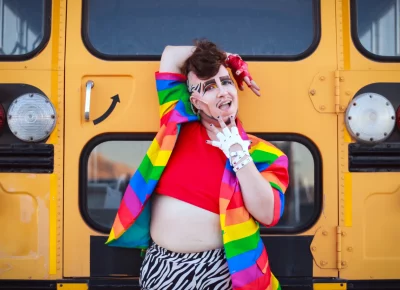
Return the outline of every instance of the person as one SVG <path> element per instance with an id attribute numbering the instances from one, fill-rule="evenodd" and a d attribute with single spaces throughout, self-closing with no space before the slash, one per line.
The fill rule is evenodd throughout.
<path id="1" fill-rule="evenodd" d="M 192 46 L 167 46 L 162 53 L 159 71 L 155 73 L 156 83 L 160 106 L 160 128 L 147 153 L 126 190 L 117 213 L 107 244 L 111 246 L 139 248 L 146 252 L 140 271 L 140 284 L 143 289 L 186 289 L 279 289 L 279 283 L 271 271 L 266 250 L 259 233 L 259 224 L 269 227 L 276 225 L 283 212 L 285 191 L 289 182 L 287 158 L 284 153 L 270 143 L 246 133 L 238 117 L 239 99 L 235 81 L 240 90 L 244 90 L 244 82 L 256 95 L 260 96 L 260 89 L 249 73 L 247 63 L 238 55 L 222 51 L 213 43 L 207 40 L 199 40 Z"/>

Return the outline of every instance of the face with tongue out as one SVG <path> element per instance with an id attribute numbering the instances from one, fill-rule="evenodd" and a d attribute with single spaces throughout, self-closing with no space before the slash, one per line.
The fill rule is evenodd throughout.
<path id="1" fill-rule="evenodd" d="M 229 122 L 231 114 L 232 115 L 236 116 L 238 108 L 238 99 L 237 90 L 234 83 L 225 67 L 222 64 L 218 72 L 214 77 L 207 79 L 200 79 L 192 72 L 189 73 L 188 78 L 188 83 L 189 91 L 191 91 L 191 95 L 190 100 L 195 108 L 199 111 L 200 116 L 202 120 L 208 123 L 212 123 L 216 126 L 219 126 L 218 117 L 219 115 L 225 122 Z"/>

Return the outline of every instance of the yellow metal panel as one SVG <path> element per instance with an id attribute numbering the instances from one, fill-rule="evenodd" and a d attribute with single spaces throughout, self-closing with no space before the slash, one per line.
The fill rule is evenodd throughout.
<path id="1" fill-rule="evenodd" d="M 47 142 L 54 145 L 54 174 L 0 173 L 0 213 L 0 226 L 3 235 L 0 241 L 0 279 L 56 279 L 62 277 L 62 226 L 63 150 L 63 128 L 64 70 L 65 4 L 65 0 L 52 1 L 51 30 L 50 39 L 46 47 L 32 59 L 26 61 L 10 62 L 0 62 L 0 75 L 1 83 L 28 84 L 36 87 L 44 92 L 50 99 L 56 109 L 57 119 L 56 126 Z"/>
<path id="2" fill-rule="evenodd" d="M 48 271 L 47 267 L 49 260 L 49 207 L 48 194 L 50 190 L 50 184 L 49 175 L 27 174 L 6 174 L 0 174 L 0 226 L 2 239 L 0 239 L 0 279 L 13 279 L 44 278 L 48 277 Z"/>
<path id="3" fill-rule="evenodd" d="M 57 290 L 87 290 L 89 289 L 87 284 L 85 283 L 57 283 Z"/>
<path id="4" fill-rule="evenodd" d="M 350 143 L 352 142 L 352 138 L 347 129 L 345 128 L 347 127 L 343 127 L 343 130 L 344 136 L 343 136 L 345 144 L 346 143 Z"/>
<path id="5" fill-rule="evenodd" d="M 78 191 L 79 177 L 77 171 L 83 147 L 95 136 L 107 132 L 156 132 L 159 128 L 159 109 L 155 86 L 154 72 L 158 70 L 159 62 L 147 61 L 104 61 L 92 55 L 82 43 L 81 30 L 82 1 L 69 1 L 67 17 L 66 71 L 65 88 L 66 86 L 65 113 L 68 120 L 65 125 L 65 169 L 64 222 L 64 277 L 81 277 L 90 275 L 90 235 L 102 235 L 91 228 L 83 221 L 78 207 L 79 201 Z M 323 35 L 316 51 L 310 56 L 300 61 L 266 62 L 248 62 L 254 79 L 261 88 L 262 95 L 259 99 L 247 89 L 240 93 L 240 117 L 246 130 L 250 132 L 283 132 L 296 133 L 308 137 L 315 143 L 323 158 L 323 183 L 324 205 L 321 217 L 314 226 L 298 235 L 314 235 L 318 228 L 324 226 L 333 228 L 337 226 L 338 215 L 337 148 L 337 116 L 333 114 L 321 114 L 313 105 L 308 94 L 310 85 L 314 77 L 321 71 L 334 72 L 337 68 L 335 32 L 335 0 L 321 1 L 321 23 Z M 109 98 L 113 96 L 112 92 L 118 92 L 121 100 L 110 117 L 98 125 L 84 121 L 83 114 L 86 80 L 96 77 L 92 98 L 91 110 L 94 119 L 106 111 L 110 103 Z M 322 269 L 314 266 L 314 277 L 337 277 L 337 271 L 333 269 Z M 334 97 L 334 91 L 329 92 L 328 83 L 326 91 Z M 327 133 L 322 135 L 320 127 Z M 126 81 L 121 81 L 122 76 Z M 315 126 L 309 124 L 320 124 Z"/>
<path id="6" fill-rule="evenodd" d="M 326 270 L 331 269 L 336 270 L 336 260 L 337 256 L 336 247 L 336 227 L 331 227 L 329 228 L 325 227 L 321 227 L 315 234 L 312 242 L 310 248 L 316 267 L 313 268 L 319 267 L 317 268 Z"/>
<path id="7" fill-rule="evenodd" d="M 351 69 L 350 57 L 350 44 L 351 40 L 350 35 L 350 13 L 349 8 L 350 10 L 349 0 L 342 0 L 342 15 L 341 19 L 342 23 L 342 27 L 343 49 L 343 65 L 344 70 L 348 70 Z"/>
<path id="8" fill-rule="evenodd" d="M 345 173 L 344 176 L 345 179 L 344 184 L 345 189 L 344 190 L 345 194 L 344 195 L 345 200 L 344 201 L 344 208 L 345 206 L 344 215 L 344 225 L 347 227 L 351 227 L 352 225 L 352 178 L 352 174 L 350 173 Z"/>
<path id="9" fill-rule="evenodd" d="M 338 124 L 339 132 L 339 203 L 339 222 L 347 236 L 342 236 L 342 245 L 341 254 L 342 261 L 345 265 L 340 272 L 340 277 L 347 279 L 398 279 L 400 264 L 400 251 L 395 242 L 399 238 L 397 234 L 400 227 L 400 198 L 399 187 L 400 173 L 372 173 L 348 173 L 348 151 L 349 139 L 344 122 L 344 114 L 339 114 Z M 343 103 L 349 103 L 354 94 L 363 87 L 371 83 L 380 82 L 400 82 L 400 71 L 346 71 L 341 73 L 344 80 L 341 84 L 341 99 Z"/>
<path id="10" fill-rule="evenodd" d="M 345 283 L 316 283 L 314 284 L 313 285 L 313 290 L 346 290 L 347 288 L 347 284 Z"/>
<path id="11" fill-rule="evenodd" d="M 58 191 L 57 182 L 57 174 L 51 174 L 50 177 L 50 208 L 49 221 L 50 225 L 49 230 L 50 228 L 49 252 L 50 250 L 49 257 L 49 274 L 56 274 L 56 267 L 57 259 L 56 255 L 57 243 L 57 189 Z"/>

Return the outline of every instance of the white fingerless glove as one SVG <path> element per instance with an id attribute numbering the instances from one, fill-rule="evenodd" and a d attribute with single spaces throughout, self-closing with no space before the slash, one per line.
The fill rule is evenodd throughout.
<path id="1" fill-rule="evenodd" d="M 236 172 L 250 162 L 252 159 L 248 150 L 250 143 L 250 141 L 242 139 L 236 126 L 232 126 L 231 130 L 227 127 L 223 128 L 222 132 L 217 132 L 217 137 L 220 141 L 214 141 L 210 142 L 211 145 L 217 147 L 222 150 L 230 162 L 230 165 L 233 166 L 234 171 Z M 236 145 L 234 144 L 238 144 L 242 147 L 242 151 L 230 152 L 231 146 Z M 243 159 L 246 155 L 247 157 L 244 161 Z"/>

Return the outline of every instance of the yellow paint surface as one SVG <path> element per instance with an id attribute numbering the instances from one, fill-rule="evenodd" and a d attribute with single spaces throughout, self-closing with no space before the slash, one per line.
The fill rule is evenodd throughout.
<path id="1" fill-rule="evenodd" d="M 57 258 L 56 254 L 57 242 L 57 188 L 58 190 L 57 181 L 57 175 L 51 173 L 50 180 L 50 215 L 49 213 L 50 228 L 49 255 L 50 265 L 49 270 L 49 274 L 56 274 L 56 268 Z"/>
<path id="2" fill-rule="evenodd" d="M 88 285 L 85 283 L 57 283 L 57 290 L 85 290 L 89 289 Z"/>
<path id="3" fill-rule="evenodd" d="M 350 21 L 349 0 L 342 0 L 342 16 L 343 46 L 343 53 L 344 69 L 347 70 L 351 69 L 350 54 L 350 43 L 351 39 L 350 32 L 351 27 L 350 26 Z"/>
<path id="4" fill-rule="evenodd" d="M 90 275 L 90 235 L 102 235 L 88 226 L 79 211 L 79 167 L 82 149 L 92 138 L 105 133 L 131 133 L 156 132 L 159 128 L 159 110 L 155 87 L 154 72 L 158 70 L 158 61 L 107 61 L 97 58 L 88 52 L 82 41 L 81 31 L 82 1 L 69 1 L 67 12 L 65 0 L 54 0 L 52 4 L 52 35 L 46 47 L 31 60 L 19 62 L 0 62 L 0 78 L 2 83 L 27 83 L 40 89 L 50 98 L 57 111 L 58 123 L 47 143 L 55 145 L 55 172 L 51 174 L 26 174 L 0 173 L 0 225 L 3 237 L 0 241 L 0 279 L 51 279 L 67 277 L 86 277 Z M 247 132 L 294 133 L 307 137 L 316 145 L 322 157 L 323 207 L 320 217 L 311 228 L 297 235 L 314 235 L 321 228 L 329 229 L 328 236 L 321 236 L 322 245 L 316 245 L 318 254 L 330 261 L 328 266 L 320 267 L 319 260 L 314 260 L 313 277 L 337 277 L 336 260 L 336 235 L 330 233 L 340 224 L 348 235 L 342 237 L 342 260 L 348 264 L 338 273 L 340 277 L 350 279 L 397 279 L 400 266 L 400 253 L 398 245 L 400 222 L 400 173 L 349 173 L 347 145 L 353 141 L 347 130 L 338 127 L 338 118 L 342 118 L 348 102 L 362 87 L 375 82 L 400 82 L 400 64 L 371 61 L 359 53 L 352 42 L 350 29 L 351 25 L 349 0 L 325 0 L 321 2 L 321 39 L 315 52 L 306 58 L 298 61 L 249 61 L 249 68 L 254 79 L 261 88 L 262 97 L 257 98 L 247 89 L 240 93 L 240 116 Z M 85 85 L 88 80 L 95 81 L 90 107 L 91 119 L 84 121 Z M 121 100 L 109 118 L 95 126 L 92 121 L 102 115 L 111 104 L 110 98 L 118 94 Z M 346 284 L 314 284 L 314 289 L 346 289 Z M 334 72 L 338 70 L 338 55 L 342 55 L 343 70 L 338 73 L 343 78 L 335 88 Z M 86 284 L 59 284 L 57 289 L 88 289 Z M 340 105 L 345 106 L 337 116 L 334 112 L 335 92 L 339 92 Z M 68 17 L 67 42 L 64 34 L 66 16 Z M 318 84 L 318 88 L 311 94 L 313 84 Z"/>
<path id="5" fill-rule="evenodd" d="M 344 207 L 345 205 L 345 212 L 344 210 L 345 216 L 345 226 L 347 227 L 351 227 L 352 225 L 352 205 L 353 207 L 352 198 L 352 175 L 351 173 L 347 173 L 344 175 L 345 179 L 345 202 Z"/>
<path id="6" fill-rule="evenodd" d="M 313 285 L 313 290 L 343 290 L 347 289 L 347 284 L 345 283 L 316 283 L 314 284 Z"/>

